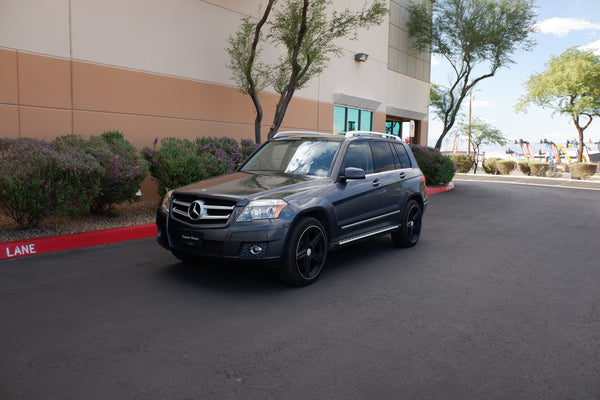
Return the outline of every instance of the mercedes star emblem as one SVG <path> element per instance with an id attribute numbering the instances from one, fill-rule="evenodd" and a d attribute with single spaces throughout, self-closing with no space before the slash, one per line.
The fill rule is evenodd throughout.
<path id="1" fill-rule="evenodd" d="M 189 217 L 193 220 L 197 220 L 201 219 L 204 212 L 203 206 L 204 202 L 200 200 L 196 200 L 190 204 L 188 212 Z"/>

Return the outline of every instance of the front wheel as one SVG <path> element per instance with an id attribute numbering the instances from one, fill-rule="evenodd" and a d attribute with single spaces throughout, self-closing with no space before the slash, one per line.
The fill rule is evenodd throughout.
<path id="1" fill-rule="evenodd" d="M 292 227 L 282 260 L 278 273 L 281 280 L 291 285 L 302 286 L 310 284 L 317 280 L 326 262 L 328 247 L 328 240 L 327 235 L 320 221 L 311 217 L 307 217 L 302 219 Z"/>
<path id="2" fill-rule="evenodd" d="M 397 247 L 411 247 L 417 244 L 420 237 L 422 225 L 422 207 L 416 200 L 412 199 L 407 202 L 407 203 L 402 216 L 401 225 L 391 236 L 394 243 Z"/>

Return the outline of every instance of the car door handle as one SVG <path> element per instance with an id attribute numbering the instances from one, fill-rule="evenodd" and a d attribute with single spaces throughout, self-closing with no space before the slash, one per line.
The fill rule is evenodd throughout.
<path id="1" fill-rule="evenodd" d="M 399 175 L 399 179 L 402 180 L 406 179 L 406 174 L 405 172 L 401 172 Z"/>
<path id="2" fill-rule="evenodd" d="M 380 181 L 379 179 L 375 179 L 372 183 L 372 186 L 376 187 L 380 185 Z"/>

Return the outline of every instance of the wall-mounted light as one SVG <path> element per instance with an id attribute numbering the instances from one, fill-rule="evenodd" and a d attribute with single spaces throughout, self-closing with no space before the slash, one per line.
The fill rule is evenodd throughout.
<path id="1" fill-rule="evenodd" d="M 355 55 L 355 61 L 361 62 L 365 62 L 367 59 L 368 58 L 368 54 L 364 53 L 358 53 L 356 54 Z"/>

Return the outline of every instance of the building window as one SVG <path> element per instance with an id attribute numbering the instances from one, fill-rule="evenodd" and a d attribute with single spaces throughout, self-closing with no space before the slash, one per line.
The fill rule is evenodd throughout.
<path id="1" fill-rule="evenodd" d="M 418 143 L 419 137 L 419 133 L 420 125 L 419 121 L 403 119 L 400 119 L 392 117 L 388 117 L 386 121 L 386 133 L 398 136 L 406 141 Z"/>
<path id="2" fill-rule="evenodd" d="M 386 122 L 386 133 L 402 137 L 402 121 L 388 120 Z"/>
<path id="3" fill-rule="evenodd" d="M 373 112 L 371 111 L 364 110 L 340 106 L 334 106 L 334 132 L 346 132 L 359 130 L 364 131 L 371 131 L 373 127 Z"/>

